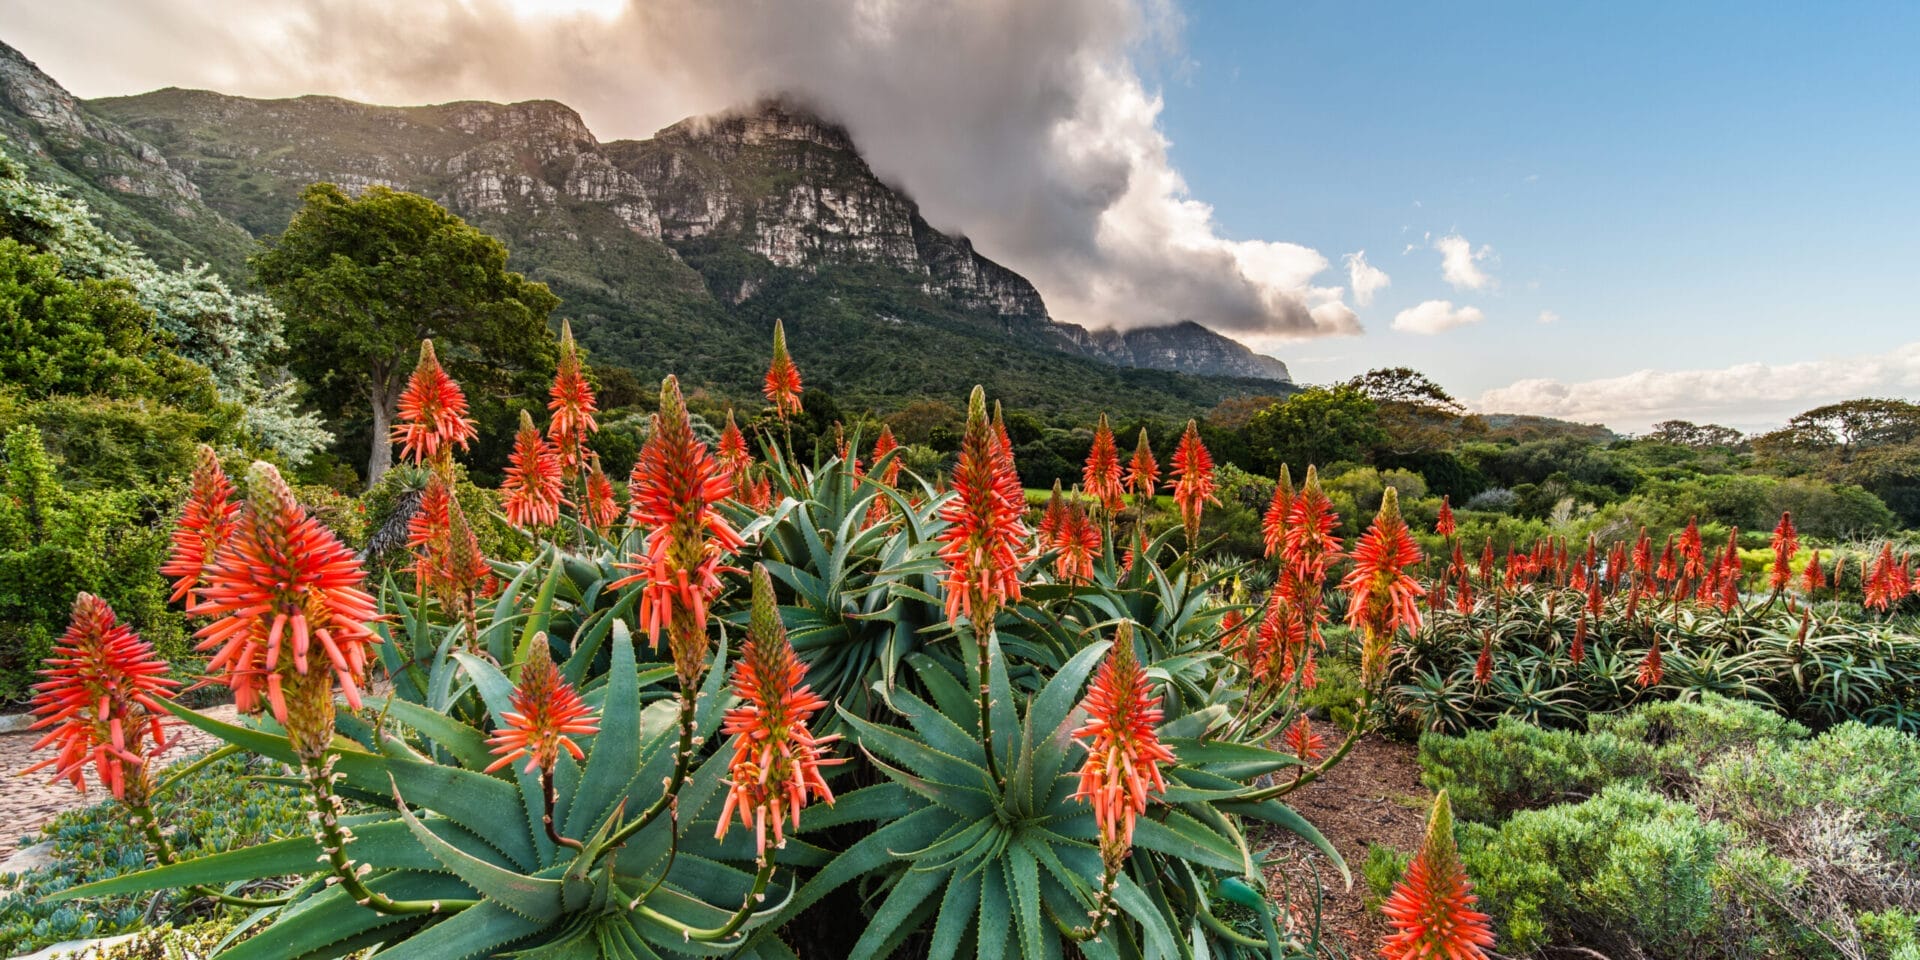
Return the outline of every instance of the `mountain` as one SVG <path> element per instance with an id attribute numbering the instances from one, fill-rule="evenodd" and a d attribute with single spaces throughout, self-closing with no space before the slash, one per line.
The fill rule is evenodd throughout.
<path id="1" fill-rule="evenodd" d="M 646 140 L 599 142 L 573 110 L 553 101 L 384 107 L 319 96 L 266 101 L 181 89 L 78 102 L 11 49 L 0 46 L 0 125 L 55 181 L 72 186 L 119 228 L 165 259 L 194 254 L 239 277 L 252 238 L 282 231 L 307 183 L 326 180 L 354 189 L 381 184 L 430 196 L 509 244 L 513 267 L 550 284 L 597 362 L 623 365 L 648 378 L 671 372 L 726 393 L 757 383 L 773 318 L 784 318 L 809 380 L 857 400 L 952 394 L 981 381 L 1012 403 L 1048 410 L 1185 415 L 1230 396 L 1274 392 L 1286 368 L 1194 323 L 1116 334 L 1055 322 L 1029 281 L 926 222 L 912 200 L 874 176 L 845 130 L 789 102 L 773 100 L 725 115 L 685 120 Z"/>

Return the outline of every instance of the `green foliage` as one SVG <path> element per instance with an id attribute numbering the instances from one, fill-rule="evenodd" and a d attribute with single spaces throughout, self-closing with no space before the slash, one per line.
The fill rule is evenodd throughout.
<path id="1" fill-rule="evenodd" d="M 20 876 L 0 900 L 0 951 L 13 956 L 65 940 L 102 937 L 145 927 L 148 910 L 162 914 L 183 909 L 187 904 L 177 891 L 160 891 L 155 902 L 127 895 L 55 901 L 51 896 L 76 886 L 138 872 L 146 867 L 146 840 L 119 805 L 110 801 L 61 814 L 27 842 L 53 841 L 53 864 Z M 185 777 L 178 788 L 154 802 L 156 811 L 181 855 L 195 858 L 239 849 L 306 832 L 306 814 L 296 790 L 254 779 L 275 774 L 276 764 L 229 755 Z"/>
<path id="2" fill-rule="evenodd" d="M 1367 847 L 1367 855 L 1361 866 L 1361 872 L 1366 888 L 1365 903 L 1368 910 L 1376 910 L 1400 881 L 1412 859 L 1412 854 L 1370 842 Z"/>
<path id="3" fill-rule="evenodd" d="M 1355 387 L 1344 385 L 1330 389 L 1318 388 L 1307 389 L 1255 415 L 1245 429 L 1246 439 L 1259 474 L 1276 475 L 1281 464 L 1287 464 L 1295 477 L 1303 476 L 1307 465 L 1364 460 L 1370 450 L 1387 439 L 1377 419 L 1375 402 Z"/>
<path id="4" fill-rule="evenodd" d="M 1519 811 L 1537 809 L 1590 796 L 1606 785 L 1622 780 L 1645 783 L 1652 748 L 1624 742 L 1613 735 L 1586 735 L 1564 730 L 1549 731 L 1512 718 L 1502 718 L 1493 730 L 1472 732 L 1456 737 L 1428 733 L 1419 740 L 1419 759 L 1423 781 L 1430 789 L 1447 791 L 1460 820 L 1496 823 Z"/>

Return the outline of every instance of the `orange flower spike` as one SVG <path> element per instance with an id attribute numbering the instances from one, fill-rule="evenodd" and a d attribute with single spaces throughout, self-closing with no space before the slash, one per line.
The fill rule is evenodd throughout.
<path id="1" fill-rule="evenodd" d="M 449 506 L 449 520 L 446 549 L 439 575 L 445 582 L 448 589 L 456 594 L 467 593 L 484 595 L 492 593 L 493 571 L 484 554 L 474 532 L 457 500 L 451 500 Z"/>
<path id="2" fill-rule="evenodd" d="M 803 389 L 801 374 L 789 355 L 782 321 L 776 319 L 774 327 L 772 360 L 764 379 L 763 392 L 778 417 L 783 421 L 802 412 L 801 396 Z"/>
<path id="3" fill-rule="evenodd" d="M 721 465 L 731 477 L 736 491 L 744 489 L 743 476 L 752 463 L 752 457 L 746 440 L 736 421 L 734 412 L 729 408 L 726 424 L 719 438 L 716 456 Z"/>
<path id="4" fill-rule="evenodd" d="M 1123 508 L 1126 488 L 1122 481 L 1122 469 L 1115 441 L 1107 416 L 1103 413 L 1100 417 L 1083 471 L 1083 487 L 1110 514 L 1120 512 Z"/>
<path id="5" fill-rule="evenodd" d="M 1083 508 L 1076 504 L 1065 511 L 1056 546 L 1059 552 L 1056 561 L 1056 573 L 1063 582 L 1078 584 L 1088 583 L 1093 579 L 1094 557 L 1100 553 L 1103 543 L 1101 530 Z"/>
<path id="6" fill-rule="evenodd" d="M 1190 545 L 1197 542 L 1204 505 L 1208 502 L 1218 503 L 1213 475 L 1214 465 L 1211 457 L 1199 436 L 1196 423 L 1190 419 L 1176 449 L 1171 469 L 1173 497 L 1182 517 Z"/>
<path id="7" fill-rule="evenodd" d="M 1803 588 L 1810 601 L 1813 597 L 1815 592 L 1826 585 L 1826 579 L 1821 567 L 1820 552 L 1816 549 L 1812 553 L 1809 563 L 1803 573 Z"/>
<path id="8" fill-rule="evenodd" d="M 190 488 L 179 519 L 172 533 L 168 558 L 160 568 L 160 574 L 175 579 L 169 600 L 175 602 L 188 599 L 192 591 L 200 585 L 219 548 L 232 535 L 240 505 L 232 499 L 233 489 L 212 448 L 203 444 L 198 448 Z"/>
<path id="9" fill-rule="evenodd" d="M 879 466 L 887 455 L 899 449 L 900 445 L 894 435 L 890 425 L 884 425 L 876 438 L 871 451 L 871 458 L 874 465 Z M 905 460 L 897 455 L 882 468 L 878 478 L 881 483 L 889 487 L 896 486 Z"/>
<path id="10" fill-rule="evenodd" d="M 1125 486 L 1134 493 L 1137 502 L 1143 505 L 1151 501 L 1158 488 L 1159 469 L 1151 447 L 1146 429 L 1142 428 L 1134 451 L 1129 462 L 1124 482 Z"/>
<path id="11" fill-rule="evenodd" d="M 1135 819 L 1146 812 L 1149 795 L 1166 791 L 1159 766 L 1177 761 L 1174 755 L 1158 738 L 1157 726 L 1163 715 L 1159 697 L 1151 696 L 1151 684 L 1134 651 L 1131 624 L 1122 620 L 1109 654 L 1098 670 L 1081 705 L 1088 722 L 1071 733 L 1089 752 L 1080 770 L 1077 791 L 1071 796 L 1091 803 L 1099 830 L 1103 854 L 1111 852 L 1122 856 L 1131 846 Z"/>
<path id="12" fill-rule="evenodd" d="M 376 601 L 364 589 L 364 573 L 356 554 L 320 521 L 309 515 L 273 466 L 257 461 L 249 472 L 247 501 L 231 540 L 220 551 L 191 613 L 213 619 L 197 632 L 199 650 L 214 652 L 206 667 L 210 680 L 231 687 L 242 712 L 254 712 L 264 693 L 278 722 L 287 725 L 287 706 L 281 688 L 289 676 L 330 670 L 352 708 L 361 707 L 360 686 L 365 676 L 369 647 L 380 641 L 368 625 L 379 619 Z"/>
<path id="13" fill-rule="evenodd" d="M 31 750 L 53 748 L 56 754 L 24 769 L 22 775 L 52 766 L 54 782 L 65 779 L 84 794 L 86 768 L 91 764 L 95 778 L 117 798 L 136 804 L 146 802 L 146 764 L 166 747 L 161 701 L 171 700 L 178 683 L 166 676 L 169 665 L 127 626 L 117 623 L 113 610 L 99 597 L 83 592 L 76 597 L 71 622 L 40 670 L 41 681 L 33 687 L 32 712 L 36 718 L 31 729 L 47 731 Z"/>
<path id="14" fill-rule="evenodd" d="M 1770 546 L 1774 554 L 1773 570 L 1770 575 L 1769 587 L 1776 594 L 1784 590 L 1791 581 L 1792 576 L 1791 565 L 1792 557 L 1797 553 L 1799 545 L 1798 533 L 1794 525 L 1790 511 L 1785 511 L 1772 534 Z"/>
<path id="15" fill-rule="evenodd" d="M 1650 688 L 1661 684 L 1664 675 L 1660 641 L 1656 637 L 1644 658 L 1637 673 L 1635 682 L 1642 688 Z"/>
<path id="16" fill-rule="evenodd" d="M 1586 655 L 1585 644 L 1589 629 L 1587 617 L 1584 612 L 1577 621 L 1569 652 L 1569 658 L 1572 663 L 1577 665 L 1584 661 Z"/>
<path id="17" fill-rule="evenodd" d="M 1455 519 L 1450 503 L 1450 496 L 1443 496 L 1443 500 L 1439 510 L 1435 526 L 1435 531 L 1439 536 L 1449 538 L 1453 535 L 1457 527 Z"/>
<path id="18" fill-rule="evenodd" d="M 1295 494 L 1287 465 L 1283 463 L 1280 468 L 1274 492 L 1262 521 L 1262 531 L 1266 557 L 1272 559 L 1284 549 L 1286 523 Z"/>
<path id="19" fill-rule="evenodd" d="M 614 524 L 619 521 L 622 511 L 614 484 L 603 470 L 598 456 L 594 455 L 589 458 L 590 467 L 585 484 L 586 503 L 585 518 L 589 526 L 602 536 L 608 535 Z"/>
<path id="20" fill-rule="evenodd" d="M 436 587 L 451 547 L 451 516 L 452 494 L 446 479 L 436 470 L 429 478 L 427 486 L 421 495 L 417 509 L 408 522 L 408 546 L 414 553 L 414 560 L 409 569 L 414 573 L 418 588 L 423 592 L 430 592 Z"/>
<path id="21" fill-rule="evenodd" d="M 509 522 L 516 526 L 531 527 L 551 525 L 558 521 L 560 506 L 566 502 L 563 495 L 563 474 L 559 456 L 551 444 L 544 440 L 527 412 L 523 410 L 519 427 L 501 490 L 502 505 Z"/>
<path id="22" fill-rule="evenodd" d="M 1026 505 L 1016 477 L 1010 489 L 1004 478 L 1011 467 L 1011 454 L 986 415 L 984 390 L 977 385 L 970 396 L 967 426 L 953 478 L 954 495 L 940 507 L 940 517 L 948 524 L 939 534 L 939 554 L 945 564 L 946 608 L 948 619 L 956 621 L 963 616 L 982 626 L 990 623 L 1001 605 L 1020 598 L 1024 546 L 1029 533 L 1023 519 Z"/>
<path id="23" fill-rule="evenodd" d="M 572 476 L 584 465 L 587 453 L 586 442 L 599 428 L 594 415 L 597 411 L 596 398 L 585 374 L 580 352 L 567 321 L 563 320 L 559 358 L 547 405 L 551 413 L 548 433 L 565 476 Z"/>
<path id="24" fill-rule="evenodd" d="M 1286 567 L 1296 571 L 1300 578 L 1312 581 L 1323 580 L 1331 565 L 1341 554 L 1342 542 L 1334 533 L 1339 523 L 1339 518 L 1318 480 L 1316 467 L 1310 465 L 1298 494 L 1293 498 L 1283 536 L 1283 559 Z"/>
<path id="25" fill-rule="evenodd" d="M 662 629 L 667 630 L 683 681 L 698 674 L 704 656 L 709 605 L 721 590 L 720 573 L 736 570 L 722 565 L 722 557 L 745 546 L 739 535 L 714 507 L 732 495 L 731 480 L 704 442 L 697 439 L 676 377 L 663 380 L 659 409 L 652 417 L 652 432 L 635 463 L 629 482 L 629 519 L 647 534 L 641 557 L 616 566 L 637 572 L 612 584 L 615 588 L 644 580 L 639 616 L 656 649 Z"/>
<path id="26" fill-rule="evenodd" d="M 1066 507 L 1061 488 L 1061 481 L 1056 478 L 1047 502 L 1044 508 L 1037 530 L 1038 535 L 1042 543 L 1051 548 L 1058 544 L 1066 514 Z"/>
<path id="27" fill-rule="evenodd" d="M 741 704 L 725 712 L 721 733 L 733 736 L 727 798 L 718 818 L 716 838 L 723 840 L 736 814 L 742 826 L 755 830 L 758 855 L 766 855 L 769 827 L 776 847 L 784 846 L 784 824 L 798 829 L 802 810 L 812 798 L 832 804 L 835 800 L 821 773 L 821 768 L 846 762 L 842 759 L 825 759 L 825 749 L 840 736 L 814 737 L 807 722 L 828 703 L 803 683 L 807 670 L 789 643 L 775 600 L 771 579 L 764 566 L 755 565 L 749 623 L 743 653 L 733 666 L 732 687 Z"/>
<path id="28" fill-rule="evenodd" d="M 1381 908 L 1394 930 L 1381 945 L 1382 960 L 1485 960 L 1495 940 L 1488 915 L 1472 909 L 1478 901 L 1455 846 L 1452 812 L 1445 790 L 1436 797 L 1424 843 Z"/>
<path id="29" fill-rule="evenodd" d="M 599 733 L 595 712 L 584 702 L 571 683 L 562 677 L 552 659 L 545 633 L 535 636 L 529 660 L 521 666 L 519 679 L 511 695 L 511 710 L 501 711 L 502 723 L 488 740 L 491 753 L 498 758 L 483 771 L 490 773 L 525 757 L 527 761 L 524 771 L 529 774 L 551 773 L 563 749 L 576 760 L 585 760 L 585 754 L 572 737 Z"/>
<path id="30" fill-rule="evenodd" d="M 1283 741 L 1289 752 L 1306 764 L 1311 765 L 1321 758 L 1326 746 L 1324 737 L 1314 731 L 1312 724 L 1308 717 L 1303 713 L 1284 732 Z"/>
<path id="31" fill-rule="evenodd" d="M 463 451 L 477 434 L 474 422 L 467 417 L 468 405 L 462 389 L 444 370 L 439 363 L 431 340 L 423 340 L 418 362 L 397 402 L 397 409 L 400 422 L 392 428 L 392 441 L 402 444 L 402 456 L 416 463 L 436 459 L 457 444 Z"/>
<path id="32" fill-rule="evenodd" d="M 1422 555 L 1399 512 L 1397 489 L 1388 486 L 1378 514 L 1353 551 L 1354 566 L 1340 586 L 1349 593 L 1348 624 L 1363 631 L 1363 682 L 1371 683 L 1384 679 L 1388 647 L 1395 632 L 1403 627 L 1411 631 L 1420 629 L 1421 617 L 1417 600 L 1425 591 L 1406 571 L 1421 562 Z"/>

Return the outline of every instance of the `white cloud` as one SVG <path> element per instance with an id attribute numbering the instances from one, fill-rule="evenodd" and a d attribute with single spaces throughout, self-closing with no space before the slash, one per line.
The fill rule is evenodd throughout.
<path id="1" fill-rule="evenodd" d="M 1376 291 L 1391 285 L 1391 278 L 1386 272 L 1368 263 L 1364 249 L 1346 255 L 1344 260 L 1348 268 L 1350 286 L 1352 290 L 1354 303 L 1359 306 L 1369 306 Z"/>
<path id="2" fill-rule="evenodd" d="M 1442 273 L 1445 280 L 1457 289 L 1482 289 L 1493 283 L 1493 278 L 1481 268 L 1480 264 L 1493 258 L 1494 254 L 1492 248 L 1484 244 L 1476 250 L 1463 235 L 1453 233 L 1433 241 L 1433 247 L 1442 254 Z"/>
<path id="3" fill-rule="evenodd" d="M 59 4 L 18 4 L 6 37 L 83 96 L 132 93 L 172 84 L 261 97 L 325 93 L 390 104 L 553 98 L 571 105 L 601 140 L 644 136 L 669 123 L 783 93 L 845 125 L 880 178 L 904 188 L 933 225 L 966 234 L 980 251 L 1032 279 L 1055 317 L 1093 327 L 1155 325 L 1190 319 L 1242 338 L 1294 338 L 1361 332 L 1339 286 L 1314 285 L 1328 259 L 1298 244 L 1225 238 L 1208 204 L 1191 196 L 1159 122 L 1163 103 L 1141 66 L 1187 63 L 1178 49 L 1183 17 L 1172 0 L 973 0 L 947 3 L 727 0 L 450 0 L 232 0 L 223 4 L 151 3 L 146 0 L 75 0 Z"/>
<path id="4" fill-rule="evenodd" d="M 1657 421 L 1673 418 L 1718 422 L 1745 429 L 1776 425 L 1795 414 L 1824 403 L 1863 396 L 1920 394 L 1920 341 L 1882 353 L 1777 364 L 1745 363 L 1722 368 L 1666 371 L 1644 369 L 1620 376 L 1571 383 L 1550 379 L 1527 379 L 1484 392 L 1475 407 L 1484 412 L 1536 414 L 1586 422 L 1602 422 L 1617 430 L 1642 431 Z"/>
<path id="5" fill-rule="evenodd" d="M 1452 302 L 1447 300 L 1428 300 L 1414 307 L 1403 310 L 1395 316 L 1391 327 L 1396 330 L 1425 335 L 1435 335 L 1460 326 L 1482 322 L 1484 318 L 1482 311 L 1475 307 L 1467 306 L 1456 308 Z"/>
<path id="6" fill-rule="evenodd" d="M 1542 310 L 1538 316 L 1538 323 L 1545 325 L 1557 323 L 1561 318 L 1559 314 L 1552 310 Z"/>

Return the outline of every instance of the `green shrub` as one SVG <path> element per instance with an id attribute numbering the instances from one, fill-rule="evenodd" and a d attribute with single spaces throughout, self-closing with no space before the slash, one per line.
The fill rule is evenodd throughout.
<path id="1" fill-rule="evenodd" d="M 1433 790 L 1447 790 L 1457 815 L 1463 820 L 1495 823 L 1514 813 L 1590 796 L 1617 780 L 1644 785 L 1655 752 L 1650 747 L 1609 734 L 1582 734 L 1564 730 L 1546 730 L 1512 718 L 1502 718 L 1493 730 L 1472 732 L 1455 738 L 1431 733 L 1420 737 L 1418 758 L 1424 783 Z"/>
<path id="2" fill-rule="evenodd" d="M 1412 854 L 1370 842 L 1361 870 L 1366 887 L 1365 904 L 1369 911 L 1377 910 L 1403 876 L 1412 858 Z"/>
<path id="3" fill-rule="evenodd" d="M 1709 937 L 1715 912 L 1712 882 L 1716 860 L 1732 839 L 1727 826 L 1702 820 L 1695 808 L 1637 787 L 1613 786 L 1587 802 L 1519 813 L 1498 828 L 1469 823 L 1461 833 L 1461 854 L 1489 913 L 1495 918 L 1505 953 L 1525 952 L 1553 942 L 1599 943 L 1623 937 L 1658 952 L 1684 955 L 1694 940 Z"/>
<path id="4" fill-rule="evenodd" d="M 1302 693 L 1301 704 L 1308 710 L 1318 710 L 1339 729 L 1346 730 L 1353 726 L 1354 712 L 1359 703 L 1363 691 L 1356 664 L 1345 658 L 1329 657 L 1318 662 L 1316 687 Z M 1330 644 L 1335 642 L 1335 629 L 1327 630 Z"/>
<path id="5" fill-rule="evenodd" d="M 1920 772 L 1920 738 L 1887 728 L 1848 722 L 1810 740 L 1761 741 L 1752 752 L 1735 753 L 1703 769 L 1696 794 L 1701 807 L 1758 837 L 1789 843 L 1801 832 L 1819 827 L 1844 811 L 1852 811 L 1863 821 L 1862 827 L 1877 835 L 1886 856 L 1911 874 L 1920 873 Z"/>
<path id="6" fill-rule="evenodd" d="M 1896 909 L 1880 913 L 1867 913 L 1858 918 L 1863 937 L 1875 950 L 1875 956 L 1883 956 L 1891 960 L 1920 960 L 1920 913 Z"/>
<path id="7" fill-rule="evenodd" d="M 1646 769 L 1657 773 L 1665 784 L 1676 785 L 1691 780 L 1702 767 L 1716 759 L 1765 743 L 1777 744 L 1808 737 L 1808 728 L 1760 705 L 1706 693 L 1697 701 L 1672 701 L 1649 704 L 1627 713 L 1593 716 L 1588 723 L 1592 737 L 1615 737 L 1624 750 L 1642 746 L 1650 751 L 1652 766 Z"/>

